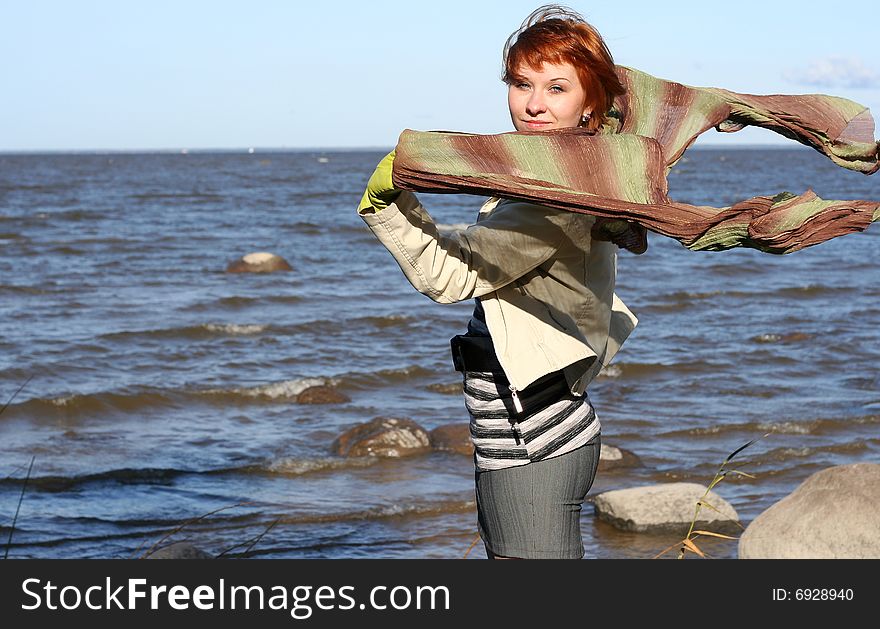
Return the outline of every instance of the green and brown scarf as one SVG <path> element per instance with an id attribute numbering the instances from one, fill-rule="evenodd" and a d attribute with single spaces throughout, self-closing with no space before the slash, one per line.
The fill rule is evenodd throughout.
<path id="1" fill-rule="evenodd" d="M 880 143 L 874 140 L 874 121 L 868 109 L 850 100 L 824 95 L 748 95 L 715 88 L 697 88 L 659 79 L 634 69 L 618 66 L 618 73 L 626 89 L 597 135 L 576 128 L 542 132 L 514 132 L 492 135 L 404 130 L 400 137 L 393 166 L 394 185 L 413 191 L 481 194 L 527 200 L 556 208 L 638 223 L 652 231 L 671 237 L 693 250 L 721 250 L 745 246 L 771 253 L 788 253 L 848 233 L 863 230 L 880 218 L 880 202 L 823 200 L 810 190 L 800 195 L 788 193 L 750 198 L 728 207 L 694 206 L 669 199 L 666 175 L 698 136 L 712 127 L 724 132 L 736 131 L 748 125 L 766 128 L 813 148 L 843 167 L 870 175 L 880 169 Z"/>

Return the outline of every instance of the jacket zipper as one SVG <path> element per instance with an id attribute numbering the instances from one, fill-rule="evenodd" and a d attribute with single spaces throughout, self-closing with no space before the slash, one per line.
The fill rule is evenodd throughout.
<path id="1" fill-rule="evenodd" d="M 523 407 L 520 399 L 519 398 L 517 390 L 514 385 L 510 384 L 509 388 L 511 392 L 513 404 L 518 414 L 523 414 Z"/>
<path id="2" fill-rule="evenodd" d="M 513 403 L 517 414 L 523 414 L 523 407 L 516 388 L 512 383 L 509 387 Z M 510 422 L 514 435 L 515 443 L 518 445 L 522 444 L 521 443 L 522 436 L 515 419 L 511 417 Z"/>

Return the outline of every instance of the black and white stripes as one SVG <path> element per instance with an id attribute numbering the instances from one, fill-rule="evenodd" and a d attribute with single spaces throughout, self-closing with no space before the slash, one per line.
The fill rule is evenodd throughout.
<path id="1" fill-rule="evenodd" d="M 468 371 L 464 373 L 464 388 L 465 404 L 470 416 L 470 434 L 475 447 L 475 462 L 477 470 L 484 471 L 523 465 L 567 453 L 583 445 L 600 432 L 600 423 L 586 394 L 580 397 L 573 397 L 561 372 L 543 378 L 526 389 L 518 392 L 524 408 L 522 413 L 517 413 L 513 405 L 508 383 L 503 374 Z"/>

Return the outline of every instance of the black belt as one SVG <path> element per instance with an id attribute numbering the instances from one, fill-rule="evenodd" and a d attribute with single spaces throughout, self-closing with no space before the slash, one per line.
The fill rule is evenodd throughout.
<path id="1" fill-rule="evenodd" d="M 491 338 L 487 336 L 458 335 L 451 339 L 451 347 L 454 366 L 455 370 L 460 372 L 469 371 L 494 372 L 504 372 L 495 353 Z"/>

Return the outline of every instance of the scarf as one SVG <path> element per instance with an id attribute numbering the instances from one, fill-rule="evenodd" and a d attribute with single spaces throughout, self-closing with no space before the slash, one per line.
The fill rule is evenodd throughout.
<path id="1" fill-rule="evenodd" d="M 676 239 L 690 250 L 721 250 L 746 246 L 774 254 L 788 253 L 844 234 L 861 231 L 880 218 L 880 202 L 860 200 L 823 200 L 810 190 L 798 195 L 789 192 L 750 198 L 726 207 L 699 206 L 676 202 L 668 197 L 667 174 L 698 136 L 713 127 L 722 132 L 735 132 L 749 125 L 769 129 L 819 151 L 841 167 L 871 175 L 880 168 L 880 143 L 874 140 L 874 122 L 869 109 L 850 100 L 826 95 L 749 95 L 716 88 L 697 88 L 661 79 L 628 67 L 616 66 L 626 93 L 615 102 L 598 134 L 577 128 L 484 135 L 463 133 L 403 131 L 397 144 L 392 176 L 396 187 L 414 191 L 476 194 L 521 199 L 556 208 L 637 223 L 652 231 Z"/>

